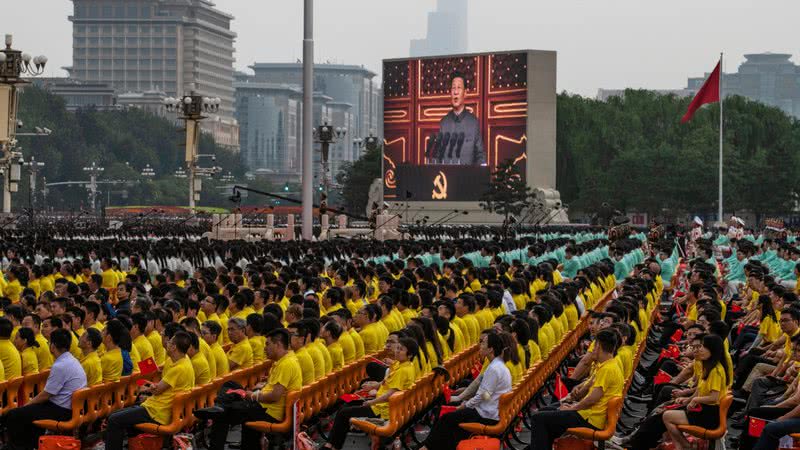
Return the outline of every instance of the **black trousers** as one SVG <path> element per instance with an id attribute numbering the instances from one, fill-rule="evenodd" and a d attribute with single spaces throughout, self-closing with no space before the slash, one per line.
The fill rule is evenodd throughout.
<path id="1" fill-rule="evenodd" d="M 765 363 L 772 364 L 774 363 L 770 360 L 760 355 L 764 352 L 758 349 L 753 349 L 743 358 L 741 358 L 735 369 L 734 376 L 734 381 L 732 389 L 737 390 L 741 390 L 742 386 L 753 369 L 758 363 Z"/>
<path id="2" fill-rule="evenodd" d="M 257 421 L 263 421 L 273 423 L 279 422 L 278 420 L 268 415 L 260 405 L 253 404 L 253 407 L 245 409 L 237 409 L 233 412 L 224 414 L 219 418 L 214 418 L 211 429 L 209 450 L 224 450 L 229 430 L 232 425 L 242 424 L 241 439 L 241 449 L 257 449 L 261 448 L 261 433 L 257 431 L 244 426 L 244 422 Z"/>
<path id="3" fill-rule="evenodd" d="M 753 383 L 750 395 L 747 400 L 745 410 L 746 410 L 773 403 L 770 401 L 782 395 L 788 388 L 787 383 L 781 379 L 769 377 L 759 378 Z"/>
<path id="4" fill-rule="evenodd" d="M 651 414 L 642 422 L 638 430 L 632 435 L 627 448 L 631 450 L 648 450 L 656 447 L 661 440 L 662 436 L 666 431 L 666 427 L 663 421 L 663 414 Z M 698 412 L 687 411 L 685 407 L 681 408 L 686 413 L 689 424 L 706 428 L 715 428 L 719 423 L 719 406 L 715 405 L 702 405 L 702 410 Z"/>
<path id="5" fill-rule="evenodd" d="M 682 386 L 676 384 L 668 383 L 665 383 L 654 386 L 654 392 L 652 398 L 648 404 L 648 413 L 658 406 L 664 403 L 672 398 L 672 392 L 677 389 L 682 389 Z"/>
<path id="6" fill-rule="evenodd" d="M 750 417 L 769 420 L 774 420 L 791 411 L 792 408 L 777 408 L 761 406 L 747 410 L 747 417 L 748 423 Z M 759 438 L 749 436 L 748 429 L 749 428 L 746 424 L 746 428 L 742 432 L 739 445 L 739 450 L 751 450 Z"/>
<path id="7" fill-rule="evenodd" d="M 373 418 L 377 417 L 369 406 L 363 406 L 361 401 L 350 402 L 346 407 L 341 409 L 336 413 L 333 426 L 330 432 L 328 442 L 334 449 L 341 450 L 343 446 L 350 428 L 350 418 L 357 417 L 362 417 Z M 246 449 L 243 445 L 242 449 Z"/>
<path id="8" fill-rule="evenodd" d="M 486 425 L 493 425 L 497 423 L 497 420 L 483 418 L 474 408 L 463 408 L 442 416 L 438 420 L 433 426 L 427 438 L 422 444 L 427 448 L 433 450 L 456 450 L 458 445 L 462 440 L 470 438 L 471 433 L 463 429 L 458 425 L 461 423 L 480 423 Z"/>
<path id="9" fill-rule="evenodd" d="M 28 405 L 10 410 L 6 416 L 6 425 L 9 431 L 10 443 L 10 447 L 16 450 L 29 450 L 38 448 L 38 440 L 40 436 L 44 434 L 44 430 L 37 427 L 31 423 L 35 420 L 40 420 L 45 419 L 61 421 L 68 421 L 71 417 L 71 410 L 56 405 L 47 400 L 46 402 Z"/>
<path id="10" fill-rule="evenodd" d="M 143 423 L 156 423 L 149 415 L 146 409 L 141 406 L 133 406 L 115 412 L 110 415 L 107 421 L 106 436 L 105 440 L 106 450 L 123 450 L 124 441 L 126 434 L 131 435 L 138 434 L 133 426 Z"/>
<path id="11" fill-rule="evenodd" d="M 568 428 L 581 427 L 596 428 L 593 426 L 575 411 L 540 411 L 531 415 L 531 443 L 528 450 L 552 450 L 553 442 L 565 433 Z"/>

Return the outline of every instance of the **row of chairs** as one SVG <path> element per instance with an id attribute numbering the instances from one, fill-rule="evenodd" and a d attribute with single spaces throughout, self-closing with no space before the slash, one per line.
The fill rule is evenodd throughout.
<path id="1" fill-rule="evenodd" d="M 499 408 L 502 420 L 492 427 L 476 423 L 463 423 L 461 427 L 475 434 L 500 436 L 506 434 L 506 430 L 511 428 L 522 408 L 536 391 L 542 387 L 544 383 L 577 344 L 579 339 L 588 329 L 588 317 L 583 317 L 575 329 L 566 334 L 546 358 L 529 369 L 522 381 L 515 385 L 513 391 L 501 396 Z M 445 382 L 432 373 L 421 379 L 410 389 L 395 393 L 389 399 L 389 408 L 390 418 L 385 424 L 379 425 L 373 422 L 356 418 L 351 418 L 351 424 L 373 437 L 373 444 L 377 439 L 395 437 L 412 428 L 416 422 L 430 412 L 431 406 L 441 395 Z M 472 367 L 479 358 L 478 346 L 475 345 L 451 358 L 445 365 L 452 377 L 452 381 L 462 380 L 468 375 Z M 609 292 L 598 302 L 597 307 L 602 307 L 610 296 Z"/>

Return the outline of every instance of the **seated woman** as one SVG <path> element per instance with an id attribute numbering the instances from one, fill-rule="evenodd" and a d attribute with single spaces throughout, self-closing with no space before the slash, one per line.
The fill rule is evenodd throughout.
<path id="1" fill-rule="evenodd" d="M 727 392 L 728 380 L 728 372 L 723 341 L 718 335 L 707 335 L 703 339 L 701 348 L 696 351 L 696 357 L 702 365 L 702 370 L 696 387 L 689 396 L 675 398 L 674 403 L 679 408 L 667 410 L 660 414 L 654 414 L 644 421 L 637 432 L 628 439 L 623 439 L 620 446 L 634 450 L 646 450 L 656 447 L 664 431 L 668 432 L 677 450 L 689 449 L 690 445 L 676 426 L 681 425 L 692 425 L 710 429 L 716 428 L 719 424 L 719 402 Z"/>
<path id="2" fill-rule="evenodd" d="M 420 450 L 435 449 L 456 449 L 459 442 L 470 437 L 470 433 L 460 427 L 459 424 L 474 422 L 490 425 L 496 424 L 499 420 L 499 400 L 501 395 L 511 391 L 512 385 L 510 372 L 503 359 L 503 353 L 516 350 L 506 347 L 497 332 L 491 330 L 482 334 L 480 340 L 480 354 L 490 361 L 486 370 L 478 377 L 479 387 L 473 396 L 459 406 L 457 410 L 441 417 L 435 424 Z"/>
<path id="3" fill-rule="evenodd" d="M 18 331 L 14 340 L 14 344 L 20 354 L 22 363 L 22 375 L 35 374 L 39 372 L 38 360 L 34 348 L 38 348 L 39 344 L 36 340 L 32 328 L 22 327 Z"/>
<path id="4" fill-rule="evenodd" d="M 389 419 L 389 406 L 388 401 L 393 393 L 411 388 L 415 380 L 415 369 L 411 361 L 419 355 L 419 348 L 413 338 L 401 337 L 393 346 L 394 360 L 386 376 L 376 392 L 376 398 L 362 402 L 352 402 L 337 413 L 329 439 L 323 448 L 337 450 L 342 449 L 350 427 L 350 418 L 359 417 Z"/>

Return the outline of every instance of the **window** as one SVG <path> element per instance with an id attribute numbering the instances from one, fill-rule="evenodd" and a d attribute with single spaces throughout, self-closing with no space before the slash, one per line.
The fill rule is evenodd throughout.
<path id="1" fill-rule="evenodd" d="M 138 45 L 138 39 L 135 37 L 130 37 L 126 38 L 126 44 L 129 46 L 133 46 Z"/>
<path id="2" fill-rule="evenodd" d="M 110 34 L 112 31 L 112 27 L 110 26 L 103 26 L 102 28 L 102 32 L 105 34 Z"/>
<path id="3" fill-rule="evenodd" d="M 142 6 L 141 13 L 141 18 L 150 18 L 151 16 L 151 11 L 150 6 Z"/>
<path id="4" fill-rule="evenodd" d="M 174 48 L 168 48 L 166 49 L 165 50 L 165 55 L 168 56 L 172 56 L 172 57 L 176 56 L 176 49 Z"/>
<path id="5" fill-rule="evenodd" d="M 172 37 L 166 37 L 168 38 L 164 38 L 164 41 L 165 45 L 176 45 L 176 38 Z"/>
<path id="6" fill-rule="evenodd" d="M 158 59 L 153 59 L 152 62 L 152 68 L 155 69 L 160 69 L 162 66 L 162 60 Z"/>
<path id="7" fill-rule="evenodd" d="M 126 49 L 126 52 L 128 56 L 137 56 L 138 50 L 138 49 L 134 47 L 130 47 Z"/>
<path id="8" fill-rule="evenodd" d="M 143 33 L 150 33 L 150 27 L 148 26 L 141 26 L 140 30 L 142 34 Z"/>
<path id="9" fill-rule="evenodd" d="M 138 18 L 138 11 L 139 11 L 137 6 L 129 6 L 128 8 L 128 12 L 127 17 L 130 18 Z"/>
<path id="10" fill-rule="evenodd" d="M 112 6 L 110 5 L 106 5 L 102 7 L 102 17 L 105 18 L 111 18 L 112 16 Z"/>
<path id="11" fill-rule="evenodd" d="M 115 46 L 124 46 L 125 42 L 125 38 L 123 37 L 114 37 L 113 40 L 113 42 Z"/>
<path id="12" fill-rule="evenodd" d="M 99 54 L 99 48 L 98 48 L 94 47 L 96 48 L 90 48 L 89 51 L 89 55 L 95 56 Z"/>
<path id="13" fill-rule="evenodd" d="M 139 49 L 139 54 L 144 57 L 149 57 L 150 55 L 150 49 L 148 48 L 143 48 Z"/>
<path id="14" fill-rule="evenodd" d="M 76 4 L 74 9 L 74 13 L 76 17 L 81 18 L 86 14 L 86 10 L 84 6 L 80 6 Z"/>
<path id="15" fill-rule="evenodd" d="M 153 33 L 162 33 L 162 27 L 159 25 L 155 26 L 153 26 Z"/>
<path id="16" fill-rule="evenodd" d="M 99 17 L 99 13 L 98 8 L 97 6 L 89 6 L 89 12 L 88 17 L 91 18 L 97 18 Z"/>
<path id="17" fill-rule="evenodd" d="M 162 56 L 163 54 L 163 49 L 161 48 L 153 48 L 152 51 L 152 55 L 155 56 Z"/>
<path id="18" fill-rule="evenodd" d="M 89 32 L 94 34 L 98 33 L 98 27 L 96 26 L 90 26 L 89 28 Z"/>
<path id="19" fill-rule="evenodd" d="M 86 27 L 82 25 L 79 25 L 75 26 L 75 32 L 79 34 L 85 33 L 85 31 Z"/>
<path id="20" fill-rule="evenodd" d="M 125 17 L 125 10 L 123 6 L 115 6 L 114 9 L 114 18 L 121 19 Z"/>
<path id="21" fill-rule="evenodd" d="M 172 35 L 176 34 L 176 26 L 172 25 L 170 25 L 166 27 L 166 33 Z"/>
<path id="22" fill-rule="evenodd" d="M 99 39 L 95 37 L 93 38 L 88 38 L 88 44 L 91 46 L 95 46 L 99 45 Z"/>
<path id="23" fill-rule="evenodd" d="M 130 33 L 134 33 L 138 32 L 138 27 L 134 25 L 130 25 L 129 27 L 128 25 L 128 32 Z"/>
<path id="24" fill-rule="evenodd" d="M 111 46 L 112 42 L 112 38 L 110 37 L 102 37 L 101 40 L 101 44 L 104 46 Z"/>

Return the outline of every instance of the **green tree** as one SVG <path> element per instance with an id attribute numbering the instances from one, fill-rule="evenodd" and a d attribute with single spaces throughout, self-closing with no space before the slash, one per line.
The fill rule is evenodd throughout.
<path id="1" fill-rule="evenodd" d="M 364 154 L 355 162 L 347 162 L 342 165 L 342 169 L 336 176 L 336 181 L 341 187 L 341 196 L 342 204 L 332 206 L 339 206 L 348 212 L 353 214 L 364 215 L 368 200 L 370 187 L 374 179 L 381 178 L 382 146 L 371 150 L 366 150 Z"/>
<path id="2" fill-rule="evenodd" d="M 533 195 L 532 189 L 528 187 L 526 181 L 522 178 L 519 166 L 514 164 L 514 160 L 508 159 L 498 165 L 493 172 L 488 191 L 483 194 L 480 199 L 480 205 L 485 211 L 504 216 L 504 233 L 509 224 L 509 217 L 513 215 L 519 215 L 528 204 Z"/>

